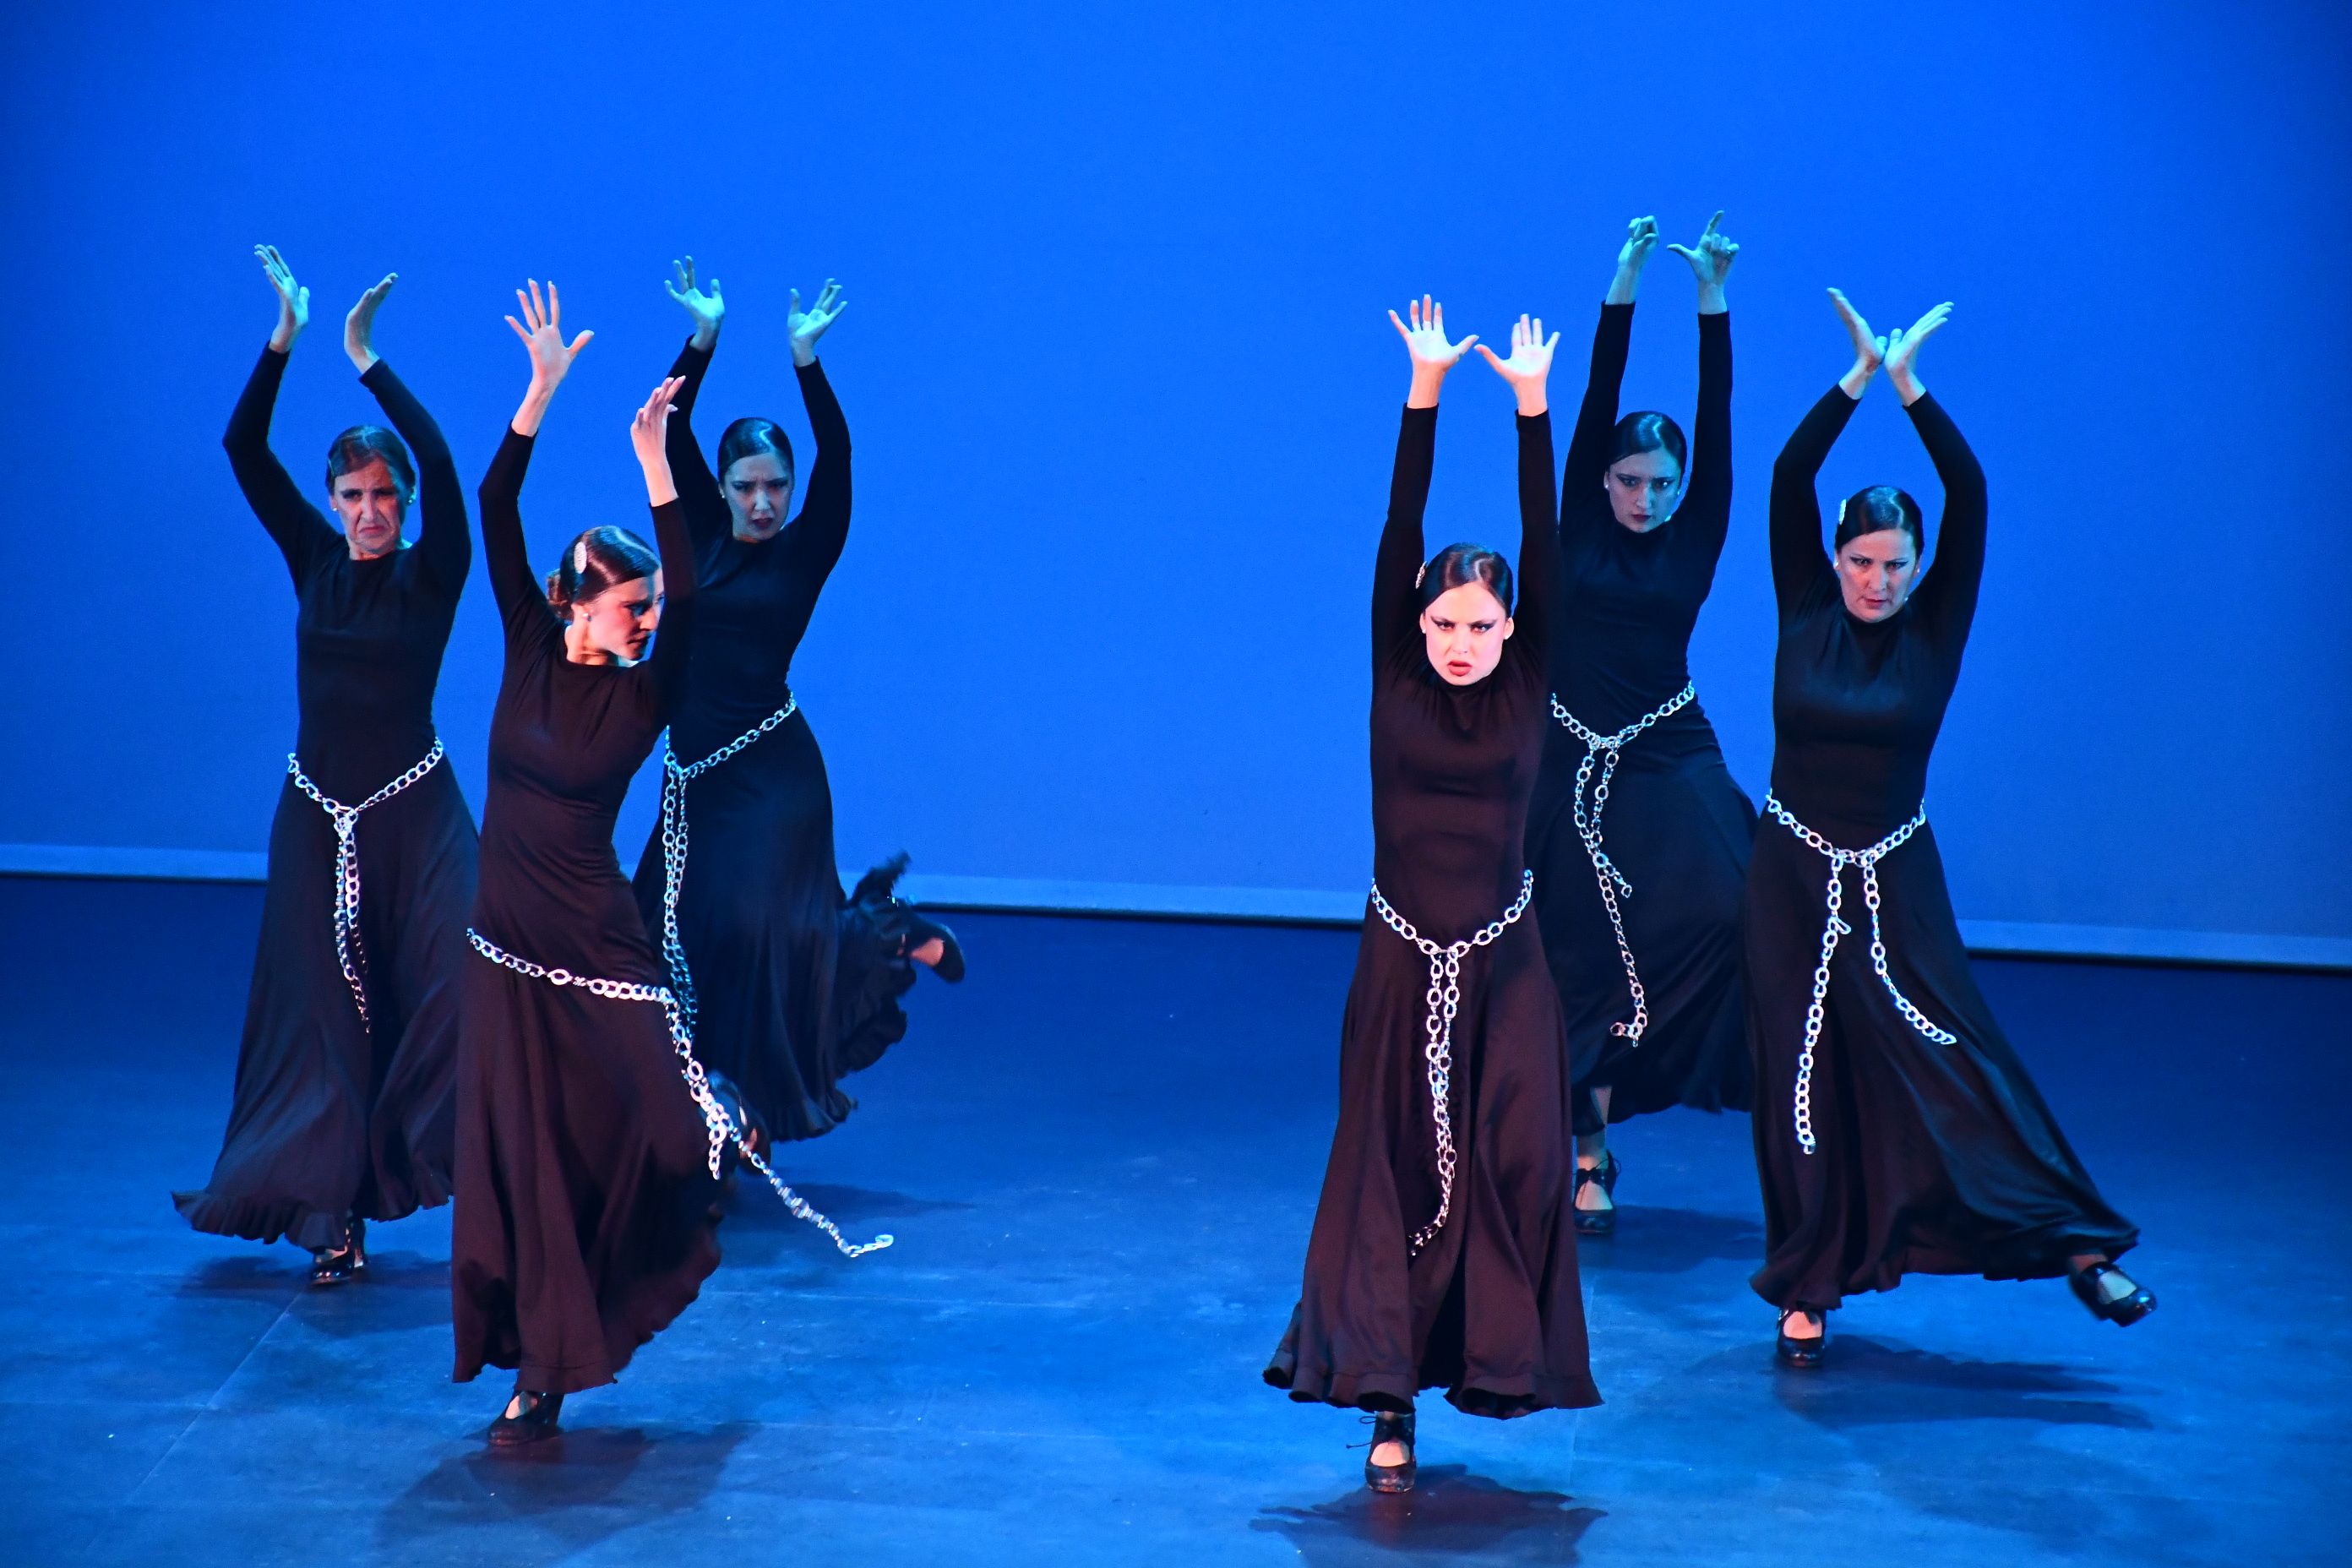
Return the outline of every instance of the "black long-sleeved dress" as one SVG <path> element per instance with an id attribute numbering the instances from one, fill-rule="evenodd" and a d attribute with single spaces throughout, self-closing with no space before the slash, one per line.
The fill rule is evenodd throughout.
<path id="1" fill-rule="evenodd" d="M 1436 1215 L 1441 1199 L 1424 1050 L 1430 967 L 1423 954 L 1368 910 L 1342 1028 L 1339 1120 L 1308 1247 L 1300 1301 L 1265 1378 L 1298 1400 L 1373 1409 L 1409 1409 L 1419 1389 L 1439 1386 L 1465 1412 L 1498 1417 L 1600 1403 L 1590 1372 L 1572 1217 L 1568 1076 L 1560 1014 L 1533 920 L 1522 919 L 1462 961 L 1449 1108 L 1458 1157 L 1450 1218 L 1416 1257 L 1410 1237 Z M 1466 939 L 1505 913 L 1521 891 L 1525 823 L 1548 715 L 1544 651 L 1556 574 L 1549 416 L 1518 421 L 1523 533 L 1515 632 L 1496 671 L 1468 687 L 1452 687 L 1431 667 L 1419 626 L 1415 582 L 1434 442 L 1435 409 L 1406 409 L 1373 586 L 1370 743 L 1376 885 L 1405 920 L 1440 944 Z"/>
<path id="2" fill-rule="evenodd" d="M 1743 912 L 1748 1027 L 1758 1087 L 1753 1128 L 1767 1222 L 1768 1256 L 1752 1286 L 1778 1308 L 1835 1309 L 1846 1294 L 1894 1288 L 1905 1273 L 1979 1274 L 1996 1279 L 2056 1278 L 2074 1254 L 2118 1256 L 2136 1243 L 2137 1230 L 2101 1199 L 1975 985 L 1929 825 L 1876 863 L 1889 979 L 1952 1044 L 1936 1044 L 1906 1021 L 1871 965 L 1869 917 L 1858 868 L 1843 871 L 1843 934 L 1833 958 L 1809 1098 L 1816 1152 L 1800 1148 L 1791 1106 L 1825 921 L 1831 860 L 1773 819 L 1757 836 Z M 1930 754 L 1958 677 L 1982 578 L 1988 510 L 1982 469 L 1935 398 L 1922 395 L 1908 409 L 1947 491 L 1932 566 L 1893 617 L 1869 624 L 1848 614 L 1824 547 L 1814 478 L 1857 402 L 1833 386 L 1803 419 L 1776 464 L 1770 505 L 1771 562 L 1780 624 L 1775 672 L 1773 796 L 1803 825 L 1847 851 L 1874 847 L 1921 810 Z"/>
<path id="3" fill-rule="evenodd" d="M 697 1051 L 708 1068 L 730 1079 L 776 1138 L 804 1139 L 830 1131 L 854 1108 L 839 1079 L 871 1064 L 903 1036 L 908 1023 L 898 1001 L 915 979 L 911 963 L 900 954 L 887 898 L 845 899 L 836 869 L 832 796 L 823 755 L 805 713 L 797 710 L 778 727 L 685 786 L 688 843 L 677 920 L 698 1005 Z M 793 701 L 791 663 L 846 540 L 852 506 L 848 427 L 819 363 L 796 370 L 817 446 L 801 512 L 766 542 L 748 542 L 733 535 L 730 510 L 692 433 L 689 416 L 711 353 L 688 343 L 670 372 L 686 379 L 669 423 L 668 447 L 696 555 L 701 590 L 695 645 L 668 743 L 682 765 L 706 758 Z M 658 943 L 664 929 L 665 853 L 658 824 L 643 850 L 634 882 L 639 910 Z"/>
<path id="4" fill-rule="evenodd" d="M 457 1380 L 469 1381 L 486 1365 L 517 1368 L 520 1388 L 562 1394 L 610 1383 L 636 1350 L 688 1305 L 718 1263 L 719 1180 L 709 1171 L 706 1127 L 682 1077 L 663 1007 L 528 977 L 478 954 L 466 967 L 452 1274 Z M 475 931 L 511 955 L 572 973 L 658 987 L 667 982 L 613 847 L 613 826 L 628 786 L 674 710 L 693 632 L 696 584 L 679 503 L 654 509 L 667 599 L 650 657 L 635 666 L 574 664 L 566 658 L 563 631 L 528 562 L 518 499 L 533 441 L 510 429 L 479 490 L 486 558 L 504 630 L 506 660 L 492 724 Z"/>
<path id="5" fill-rule="evenodd" d="M 1602 1123 L 1591 1089 L 1611 1087 L 1610 1121 L 1682 1105 L 1709 1110 L 1748 1109 L 1751 1091 L 1739 974 L 1738 914 L 1757 813 L 1730 774 L 1704 707 L 1696 699 L 1622 746 L 1601 820 L 1602 851 L 1635 890 L 1618 904 L 1645 997 L 1647 1023 L 1638 1047 L 1612 1027 L 1633 1022 L 1634 1001 L 1591 860 L 1575 826 L 1575 783 L 1588 747 L 1559 721 L 1549 723 L 1528 826 L 1528 858 L 1537 872 L 1538 914 L 1568 1028 L 1578 1132 L 1598 1132 Z M 1698 405 L 1685 497 L 1670 520 L 1642 534 L 1617 523 L 1604 488 L 1633 312 L 1632 304 L 1602 306 L 1586 393 L 1570 446 L 1560 503 L 1562 607 L 1552 634 L 1552 693 L 1587 728 L 1612 736 L 1673 700 L 1689 682 L 1688 645 L 1727 537 L 1731 500 L 1731 343 L 1728 313 L 1701 314 Z M 1602 759 L 1596 760 L 1586 791 L 1587 813 L 1595 811 Z"/>
<path id="6" fill-rule="evenodd" d="M 347 1216 L 389 1221 L 450 1197 L 458 988 L 476 875 L 477 833 L 452 769 L 445 763 L 359 817 L 355 834 L 362 889 L 359 932 L 370 1018 L 364 1025 L 337 955 L 334 921 L 337 839 L 331 816 L 286 780 L 272 821 L 264 908 L 226 1136 L 209 1184 L 173 1199 L 196 1230 L 321 1248 L 343 1246 Z M 269 450 L 269 420 L 289 355 L 265 347 L 223 438 L 243 493 L 284 556 L 296 589 L 297 755 L 305 773 L 328 797 L 356 806 L 426 757 L 434 746 L 433 694 L 472 554 L 462 489 L 441 431 L 383 360 L 362 376 L 417 462 L 421 506 L 415 543 L 375 559 L 360 561 Z"/>

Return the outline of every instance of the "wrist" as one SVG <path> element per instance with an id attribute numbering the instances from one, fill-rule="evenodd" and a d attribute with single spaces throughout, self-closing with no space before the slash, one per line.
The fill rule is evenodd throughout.
<path id="1" fill-rule="evenodd" d="M 697 320 L 690 340 L 690 346 L 698 352 L 709 353 L 714 348 L 719 332 L 719 321 Z"/>
<path id="2" fill-rule="evenodd" d="M 1604 304 L 1622 305 L 1633 303 L 1638 291 L 1640 269 L 1620 267 L 1604 298 Z"/>
<path id="3" fill-rule="evenodd" d="M 1437 405 L 1445 372 L 1443 368 L 1417 365 L 1413 369 L 1406 406 L 1413 408 L 1432 408 Z"/>
<path id="4" fill-rule="evenodd" d="M 1867 361 L 1857 360 L 1854 364 L 1839 381 L 1838 385 L 1850 398 L 1860 399 L 1879 366 Z"/>
<path id="5" fill-rule="evenodd" d="M 678 500 L 671 470 L 667 461 L 656 458 L 649 460 L 640 459 L 650 505 L 657 509 Z"/>
<path id="6" fill-rule="evenodd" d="M 1926 394 L 1926 389 L 1916 374 L 1906 371 L 1890 372 L 1890 381 L 1895 387 L 1903 405 L 1907 408 Z"/>
<path id="7" fill-rule="evenodd" d="M 814 343 L 803 344 L 795 339 L 792 346 L 792 360 L 796 368 L 807 368 L 816 363 L 818 356 Z"/>
<path id="8" fill-rule="evenodd" d="M 1701 282 L 1698 287 L 1697 311 L 1701 315 L 1727 313 L 1728 309 L 1724 284 Z"/>
<path id="9" fill-rule="evenodd" d="M 1545 415 L 1549 412 L 1547 386 L 1541 384 L 1517 387 L 1517 413 L 1524 417 L 1534 417 Z"/>
<path id="10" fill-rule="evenodd" d="M 290 353 L 291 348 L 301 331 L 299 327 L 283 322 L 272 332 L 268 340 L 268 347 L 281 354 Z"/>
<path id="11" fill-rule="evenodd" d="M 363 345 L 354 347 L 347 344 L 346 353 L 358 373 L 363 376 L 380 362 L 381 356 L 375 353 L 371 347 Z"/>

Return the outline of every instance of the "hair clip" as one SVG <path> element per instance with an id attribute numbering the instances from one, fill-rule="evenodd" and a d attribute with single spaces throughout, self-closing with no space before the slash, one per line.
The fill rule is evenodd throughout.
<path id="1" fill-rule="evenodd" d="M 1416 570 L 1415 584 L 1416 590 L 1423 584 L 1428 566 L 1425 563 Z"/>
<path id="2" fill-rule="evenodd" d="M 576 542 L 573 555 L 573 569 L 575 576 L 583 576 L 586 573 L 588 563 L 588 542 L 584 537 Z"/>

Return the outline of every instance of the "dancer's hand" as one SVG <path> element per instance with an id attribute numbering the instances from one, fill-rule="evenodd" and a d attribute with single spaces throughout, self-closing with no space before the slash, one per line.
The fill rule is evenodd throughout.
<path id="1" fill-rule="evenodd" d="M 806 367 L 816 361 L 816 342 L 845 310 L 847 304 L 836 281 L 828 278 L 814 307 L 803 311 L 796 288 L 791 291 L 787 318 L 793 358 L 796 366 Z"/>
<path id="2" fill-rule="evenodd" d="M 664 282 L 670 298 L 683 306 L 693 321 L 692 343 L 698 350 L 709 352 L 714 345 L 726 311 L 718 279 L 711 279 L 706 290 L 698 288 L 694 259 L 689 256 L 672 263 L 677 278 L 677 283 Z"/>
<path id="3" fill-rule="evenodd" d="M 1934 307 L 1907 329 L 1895 329 L 1887 341 L 1885 366 L 1905 406 L 1908 406 L 1925 394 L 1927 388 L 1917 380 L 1916 363 L 1918 351 L 1925 342 L 1946 323 L 1953 308 L 1949 300 Z"/>
<path id="4" fill-rule="evenodd" d="M 1604 301 L 1612 304 L 1628 304 L 1633 302 L 1643 270 L 1658 243 L 1659 230 L 1654 216 L 1641 216 L 1629 221 L 1626 238 L 1621 248 L 1615 276 Z"/>
<path id="5" fill-rule="evenodd" d="M 397 274 L 393 272 L 364 292 L 347 315 L 344 334 L 344 351 L 363 376 L 380 359 L 372 348 L 372 329 L 375 312 L 396 283 Z"/>
<path id="6" fill-rule="evenodd" d="M 1475 332 L 1455 343 L 1448 341 L 1443 322 L 1443 306 L 1425 294 L 1419 301 L 1408 302 L 1409 323 L 1391 310 L 1388 316 L 1405 342 L 1412 362 L 1412 376 L 1408 407 L 1435 407 L 1444 376 L 1478 340 Z"/>
<path id="7" fill-rule="evenodd" d="M 574 359 L 593 338 L 593 331 L 582 331 L 570 345 L 564 345 L 560 328 L 560 298 L 555 284 L 548 284 L 543 305 L 537 279 L 529 279 L 529 292 L 515 291 L 524 320 L 509 315 L 504 319 L 522 341 L 532 361 L 531 390 L 551 395 L 567 374 Z"/>
<path id="8" fill-rule="evenodd" d="M 667 426 L 676 397 L 684 384 L 683 377 L 670 377 L 661 381 L 632 419 L 631 441 L 646 479 L 650 504 L 657 507 L 677 499 L 667 452 Z"/>
<path id="9" fill-rule="evenodd" d="M 1554 351 L 1560 336 L 1556 331 L 1545 339 L 1541 319 L 1523 314 L 1512 327 L 1511 353 L 1507 359 L 1499 357 L 1482 343 L 1476 350 L 1514 389 L 1521 416 L 1535 416 L 1548 412 L 1547 383 Z"/>
<path id="10" fill-rule="evenodd" d="M 279 300 L 278 320 L 268 341 L 270 347 L 281 353 L 289 353 L 296 339 L 308 323 L 310 290 L 299 285 L 276 247 L 261 243 L 254 247 L 256 256 L 262 261 L 268 278 Z"/>
<path id="11" fill-rule="evenodd" d="M 1698 288 L 1700 314 L 1723 313 L 1727 308 L 1725 298 L 1725 282 L 1739 247 L 1718 231 L 1723 211 L 1717 210 L 1695 247 L 1669 246 L 1669 249 L 1684 258 L 1693 270 Z"/>
<path id="12" fill-rule="evenodd" d="M 1855 351 L 1856 362 L 1839 384 L 1850 396 L 1859 398 L 1884 361 L 1887 351 L 1887 339 L 1874 335 L 1870 327 L 1840 289 L 1832 287 L 1827 292 L 1848 331 Z"/>

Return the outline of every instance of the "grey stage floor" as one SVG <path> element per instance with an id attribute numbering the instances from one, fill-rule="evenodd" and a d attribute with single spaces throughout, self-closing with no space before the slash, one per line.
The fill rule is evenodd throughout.
<path id="1" fill-rule="evenodd" d="M 836 1134 L 786 1152 L 786 1173 L 855 1232 L 894 1230 L 898 1247 L 852 1264 L 748 1190 L 725 1231 L 727 1262 L 698 1303 L 610 1388 L 572 1401 L 562 1441 L 520 1458 L 487 1453 L 478 1436 L 501 1390 L 448 1383 L 446 1210 L 380 1230 L 371 1278 L 334 1293 L 304 1290 L 299 1254 L 189 1234 L 166 1196 L 206 1175 L 226 1108 L 257 889 L 0 879 L 0 979 L 7 1068 L 0 1116 L 0 1561 L 105 1563 L 2276 1563 L 2347 1562 L 2347 1102 L 2352 978 L 2024 963 L 1986 964 L 1986 984 L 2095 1175 L 2148 1237 L 2136 1261 L 2164 1307 L 2128 1332 L 2092 1322 L 2060 1285 L 1920 1279 L 1841 1314 L 1834 1367 L 1813 1378 L 1775 1373 L 1769 1313 L 1744 1287 L 1760 1244 L 1746 1120 L 1670 1114 L 1624 1131 L 1623 1234 L 1582 1254 L 1602 1409 L 1497 1425 L 1425 1407 L 1423 1489 L 1400 1501 L 1363 1491 L 1352 1415 L 1288 1404 L 1256 1377 L 1289 1310 L 1330 1126 L 1337 1023 L 1354 938 L 1336 931 L 967 917 L 971 983 L 918 988 L 912 1037 L 855 1086 L 865 1105 Z"/>

